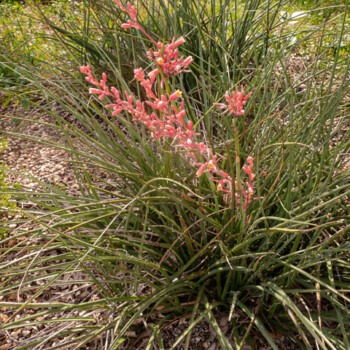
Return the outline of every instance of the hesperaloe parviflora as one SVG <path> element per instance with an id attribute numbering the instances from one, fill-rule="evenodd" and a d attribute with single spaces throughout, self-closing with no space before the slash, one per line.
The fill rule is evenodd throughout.
<path id="1" fill-rule="evenodd" d="M 103 72 L 101 81 L 95 80 L 90 66 L 82 66 L 80 70 L 83 74 L 87 75 L 86 80 L 96 87 L 89 90 L 91 94 L 99 95 L 99 100 L 109 98 L 114 101 L 105 106 L 113 110 L 112 115 L 117 115 L 124 111 L 128 112 L 137 121 L 145 126 L 150 131 L 154 141 L 161 139 L 172 139 L 175 149 L 182 149 L 184 155 L 197 170 L 196 174 L 199 178 L 204 173 L 208 173 L 210 180 L 217 184 L 217 189 L 225 194 L 226 201 L 231 199 L 234 193 L 235 202 L 246 211 L 248 205 L 253 199 L 255 174 L 253 173 L 254 159 L 250 156 L 246 159 L 247 164 L 243 165 L 243 170 L 248 176 L 248 180 L 243 185 L 239 175 L 233 182 L 231 176 L 220 168 L 217 162 L 220 155 L 215 153 L 205 142 L 198 142 L 199 133 L 195 131 L 191 120 L 185 121 L 186 112 L 182 92 L 178 90 L 172 91 L 169 82 L 170 78 L 187 71 L 189 66 L 194 59 L 190 56 L 185 58 L 180 56 L 178 49 L 186 40 L 182 37 L 167 44 L 154 40 L 144 29 L 138 21 L 136 8 L 128 2 L 126 8 L 119 0 L 115 0 L 118 7 L 130 17 L 128 21 L 120 26 L 125 29 L 134 28 L 142 32 L 156 47 L 147 51 L 147 57 L 155 64 L 155 68 L 146 75 L 142 68 L 134 69 L 134 77 L 144 89 L 148 100 L 142 101 L 125 91 L 123 99 L 120 91 L 116 88 L 107 86 L 107 75 Z M 226 103 L 217 103 L 216 105 L 236 118 L 244 114 L 244 107 L 251 93 L 245 94 L 243 89 L 225 94 Z M 160 79 L 160 91 L 155 92 L 154 85 Z"/>

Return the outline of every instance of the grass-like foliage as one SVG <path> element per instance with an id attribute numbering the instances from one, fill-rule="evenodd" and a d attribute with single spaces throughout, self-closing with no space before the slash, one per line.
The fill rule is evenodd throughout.
<path id="1" fill-rule="evenodd" d="M 8 194 L 3 194 L 2 191 L 6 191 L 7 187 L 6 178 L 4 168 L 4 164 L 1 160 L 0 163 L 0 191 L 1 189 L 0 196 L 0 222 L 4 222 L 8 221 L 8 216 L 15 208 L 16 207 L 11 198 Z M 3 152 L 5 148 L 6 150 L 7 145 L 5 140 L 4 139 L 0 139 L 0 156 Z M 7 233 L 5 229 L 0 229 L 0 238 L 2 238 Z"/>
<path id="2" fill-rule="evenodd" d="M 346 162 L 349 150 L 349 61 L 342 51 L 348 19 L 348 6 L 343 6 L 336 31 L 330 21 L 307 27 L 305 18 L 296 21 L 295 16 L 285 17 L 286 11 L 293 11 L 289 1 L 148 1 L 139 1 L 137 11 L 117 1 L 86 3 L 81 18 L 60 25 L 41 12 L 43 20 L 49 26 L 56 44 L 70 52 L 71 67 L 49 60 L 40 64 L 52 68 L 49 79 L 25 62 L 17 62 L 16 71 L 26 82 L 27 93 L 35 91 L 31 102 L 38 110 L 51 116 L 51 126 L 62 136 L 59 145 L 43 139 L 37 141 L 61 148 L 70 154 L 81 193 L 77 197 L 60 186 L 39 181 L 41 189 L 34 192 L 16 189 L 6 190 L 20 203 L 28 200 L 34 205 L 26 210 L 24 222 L 36 223 L 29 233 L 18 226 L 2 244 L 17 236 L 19 244 L 2 250 L 0 295 L 32 295 L 25 303 L 0 302 L 0 307 L 41 309 L 28 315 L 24 321 L 37 326 L 43 319 L 56 325 L 51 336 L 29 338 L 20 348 L 43 348 L 54 338 L 56 348 L 78 349 L 95 342 L 96 348 L 117 349 L 189 348 L 193 329 L 202 321 L 210 324 L 222 349 L 242 349 L 245 344 L 252 348 L 349 349 L 350 312 L 349 213 L 349 173 Z M 71 275 L 76 286 L 87 284 L 87 279 L 76 280 L 75 275 L 85 276 L 98 292 L 98 298 L 77 304 L 59 303 L 36 303 L 36 299 L 52 288 L 60 288 Z M 181 320 L 186 324 L 185 331 L 170 344 L 163 339 L 167 329 Z M 16 320 L 15 314 L 2 327 L 7 332 L 22 326 L 24 320 Z M 180 51 L 169 66 L 165 66 L 169 43 L 177 43 L 172 49 Z M 2 66 L 11 69 L 11 55 L 4 50 Z M 330 52 L 324 44 L 329 39 L 330 29 L 336 46 Z M 23 240 L 35 242 L 25 248 L 30 254 L 21 256 Z M 59 313 L 75 310 L 67 320 Z M 79 71 L 80 65 L 89 78 L 87 83 Z M 313 44 L 307 56 L 302 54 L 309 43 Z M 239 95 L 243 86 L 251 95 Z M 31 137 L 11 132 L 10 137 Z M 225 332 L 221 326 L 221 319 L 227 320 Z M 56 110 L 51 107 L 53 102 L 61 107 Z M 10 253 L 17 258 L 6 261 Z"/>

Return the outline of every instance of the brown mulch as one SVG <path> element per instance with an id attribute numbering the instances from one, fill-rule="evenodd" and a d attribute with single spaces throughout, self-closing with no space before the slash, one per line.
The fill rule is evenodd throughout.
<path id="1" fill-rule="evenodd" d="M 79 195 L 79 187 L 68 154 L 64 150 L 46 145 L 21 137 L 12 136 L 7 138 L 7 147 L 0 156 L 8 169 L 6 181 L 12 184 L 19 184 L 21 189 L 28 191 L 38 190 L 41 186 L 40 182 L 59 186 L 71 195 Z M 28 326 L 21 326 L 13 330 L 0 332 L 0 350 L 16 349 L 31 341 L 47 339 L 39 349 L 48 349 L 58 344 L 69 340 L 69 336 L 65 339 L 56 339 L 55 335 L 60 329 L 76 326 L 73 321 L 68 321 L 72 317 L 83 316 L 98 320 L 100 316 L 97 310 L 83 315 L 73 310 L 45 315 L 40 315 L 44 309 L 25 308 L 18 312 L 18 305 L 12 308 L 0 307 L 0 325 L 6 323 L 12 318 L 17 321 L 30 317 L 37 324 L 31 325 L 29 320 L 22 322 Z M 90 276 L 79 270 L 70 274 L 63 275 L 54 287 L 44 289 L 43 293 L 36 294 L 50 279 L 44 275 L 55 269 L 55 260 L 51 260 L 53 266 L 47 266 L 47 271 L 34 272 L 32 277 L 26 274 L 26 278 L 33 277 L 34 282 L 24 288 L 18 288 L 17 292 L 0 296 L 0 302 L 6 302 L 21 303 L 25 302 L 40 303 L 64 303 L 71 304 L 96 300 L 99 298 L 95 287 L 91 282 Z M 4 267 L 8 264 L 14 262 L 12 266 L 20 268 L 20 259 L 31 262 L 32 251 L 31 246 L 44 247 L 48 240 L 41 236 L 35 235 L 28 238 L 23 233 L 32 231 L 38 224 L 30 220 L 25 220 L 20 207 L 29 206 L 35 207 L 33 203 L 23 201 L 18 204 L 18 211 L 10 213 L 6 223 L 12 230 L 13 237 L 5 240 L 5 246 L 0 247 L 1 251 L 8 250 L 4 260 L 0 261 L 0 266 Z M 46 141 L 59 142 L 62 136 L 58 133 L 56 129 L 44 124 L 52 122 L 51 118 L 46 115 L 38 116 L 38 111 L 34 110 L 26 111 L 21 108 L 12 107 L 0 110 L 0 131 L 5 132 L 12 132 L 39 138 Z M 52 249 L 40 254 L 40 258 L 53 258 L 63 253 L 58 249 Z M 55 319 L 67 318 L 66 324 L 51 322 Z M 29 120 L 24 121 L 12 120 L 10 116 L 19 116 Z M 21 277 L 20 273 L 18 279 L 12 279 L 11 283 L 21 283 Z M 5 283 L 6 279 L 0 275 L 0 283 Z M 43 274 L 43 280 L 37 280 L 38 274 Z M 95 349 L 94 344 L 90 349 Z M 31 119 L 36 122 L 31 123 Z"/>

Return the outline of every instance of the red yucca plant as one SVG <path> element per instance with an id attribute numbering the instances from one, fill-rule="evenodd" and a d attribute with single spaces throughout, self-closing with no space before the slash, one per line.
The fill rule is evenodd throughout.
<path id="1" fill-rule="evenodd" d="M 239 145 L 236 145 L 236 159 L 237 175 L 235 180 L 226 172 L 221 169 L 217 162 L 218 158 L 224 158 L 219 154 L 215 154 L 211 148 L 204 142 L 198 142 L 199 133 L 195 131 L 191 120 L 185 121 L 186 112 L 181 90 L 171 91 L 169 79 L 187 70 L 193 60 L 191 56 L 185 57 L 179 57 L 178 47 L 182 45 L 186 40 L 182 37 L 167 44 L 156 41 L 146 32 L 138 21 L 136 8 L 128 2 L 126 7 L 118 0 L 116 0 L 116 4 L 121 10 L 129 15 L 130 20 L 120 26 L 125 29 L 134 28 L 142 32 L 156 47 L 147 51 L 147 56 L 157 67 L 147 74 L 147 79 L 143 68 L 134 69 L 134 76 L 144 89 L 148 100 L 143 102 L 127 92 L 124 93 L 125 99 L 121 98 L 121 92 L 114 87 L 110 88 L 107 85 L 107 76 L 104 72 L 100 81 L 93 77 L 91 66 L 81 66 L 81 72 L 87 75 L 86 80 L 98 88 L 90 88 L 90 93 L 98 95 L 100 100 L 110 97 L 114 102 L 105 106 L 113 109 L 113 116 L 125 111 L 132 115 L 135 121 L 142 123 L 150 131 L 154 141 L 161 139 L 171 139 L 175 149 L 181 149 L 190 163 L 198 169 L 196 174 L 199 178 L 203 173 L 208 173 L 210 179 L 217 184 L 217 189 L 225 194 L 225 200 L 228 201 L 234 196 L 236 204 L 246 211 L 248 204 L 253 200 L 255 175 L 253 171 L 254 159 L 250 155 L 247 159 L 247 164 L 243 166 L 243 170 L 248 176 L 248 181 L 243 185 L 238 168 L 240 166 Z M 221 103 L 215 105 L 237 118 L 244 114 L 244 106 L 252 93 L 245 94 L 243 88 L 242 91 L 227 92 L 225 96 L 227 104 Z M 146 106 L 151 107 L 150 113 Z M 155 85 L 160 88 L 156 91 Z"/>
<path id="2" fill-rule="evenodd" d="M 31 69 L 12 63 L 35 88 L 35 108 L 52 117 L 49 126 L 64 136 L 53 144 L 67 151 L 80 189 L 78 193 L 66 193 L 66 188 L 38 179 L 40 189 L 33 191 L 11 188 L 1 190 L 24 204 L 23 211 L 38 224 L 28 233 L 21 217 L 8 240 L 18 237 L 18 244 L 9 249 L 6 239 L 2 239 L 3 275 L 0 292 L 5 298 L 14 294 L 29 298 L 17 303 L 1 301 L 1 307 L 16 308 L 13 318 L 0 327 L 9 335 L 29 320 L 39 330 L 43 322 L 51 326 L 14 345 L 20 348 L 169 349 L 202 347 L 204 340 L 219 342 L 222 349 L 349 349 L 349 286 L 350 274 L 347 212 L 349 195 L 348 172 L 342 168 L 349 148 L 348 107 L 349 85 L 344 77 L 350 75 L 348 62 L 325 60 L 322 37 L 314 60 L 304 60 L 307 69 L 298 75 L 288 70 L 298 44 L 288 45 L 292 27 L 279 21 L 281 8 L 290 7 L 290 2 L 236 1 L 138 1 L 139 12 L 129 3 L 125 5 L 117 0 L 118 12 L 113 1 L 102 1 L 96 6 L 84 2 L 87 11 L 82 32 L 75 21 L 70 29 L 52 27 L 68 47 L 76 49 L 93 98 L 81 98 L 87 84 L 72 73 L 71 66 L 52 73 L 55 79 L 51 80 Z M 70 303 L 65 298 L 58 302 L 57 298 L 92 286 L 91 293 Z M 44 138 L 10 132 L 9 135 L 52 144 Z M 243 81 L 254 87 L 254 103 L 241 85 Z M 110 84 L 105 73 L 100 79 L 93 71 L 114 74 L 118 82 Z M 192 336 L 198 327 L 208 333 L 198 341 Z M 150 68 L 130 69 L 129 62 L 140 68 L 146 55 Z M 23 320 L 14 316 L 24 308 L 32 309 Z M 321 31 L 312 29 L 310 40 L 318 38 Z M 145 38 L 143 42 L 129 33 L 130 29 Z M 152 47 L 144 56 L 144 43 Z M 141 91 L 138 96 L 135 91 L 134 81 Z M 52 108 L 52 101 L 61 107 L 57 110 Z M 44 103 L 37 103 L 40 91 Z M 114 118 L 105 114 L 105 105 Z M 245 110 L 248 100 L 253 108 Z M 5 60 L 13 60 L 12 51 Z"/>

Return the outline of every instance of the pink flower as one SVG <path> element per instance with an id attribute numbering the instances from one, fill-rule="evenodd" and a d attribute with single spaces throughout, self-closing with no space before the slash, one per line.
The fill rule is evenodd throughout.
<path id="1" fill-rule="evenodd" d="M 127 5 L 128 9 L 128 13 L 133 21 L 137 21 L 137 17 L 136 19 L 137 13 L 136 8 L 129 3 L 131 2 L 128 2 Z"/>
<path id="2" fill-rule="evenodd" d="M 211 158 L 211 159 L 204 163 L 199 163 L 196 165 L 200 167 L 199 168 L 196 174 L 199 178 L 205 171 L 209 172 L 213 174 L 218 172 L 218 168 L 216 160 L 217 158 L 217 156 L 216 155 Z"/>
<path id="3" fill-rule="evenodd" d="M 173 101 L 181 97 L 182 96 L 182 92 L 179 90 L 176 91 L 172 94 L 169 96 L 169 100 L 172 101 Z"/>
<path id="4" fill-rule="evenodd" d="M 227 104 L 221 103 L 215 103 L 218 107 L 227 111 L 232 115 L 236 117 L 237 117 L 244 114 L 245 112 L 243 108 L 245 106 L 248 99 L 252 94 L 251 92 L 244 96 L 244 92 L 243 87 L 241 91 L 236 90 L 232 92 L 231 97 L 229 93 L 230 92 L 226 92 L 225 97 Z"/>
<path id="5" fill-rule="evenodd" d="M 248 162 L 248 165 L 245 164 L 243 167 L 243 169 L 248 176 L 249 178 L 249 182 L 252 184 L 255 178 L 255 174 L 253 173 L 253 169 L 254 161 L 253 157 L 249 156 L 246 161 Z"/>
<path id="6" fill-rule="evenodd" d="M 158 76 L 159 70 L 157 69 L 156 69 L 152 70 L 152 71 L 148 73 L 148 77 L 149 77 L 152 84 L 153 84 L 154 80 L 155 81 L 157 74 Z"/>
<path id="7" fill-rule="evenodd" d="M 139 30 L 149 38 L 152 43 L 156 45 L 156 41 L 146 32 L 140 24 L 137 19 L 137 12 L 135 7 L 133 6 L 128 2 L 127 4 L 127 8 L 123 6 L 120 0 L 115 0 L 116 4 L 121 10 L 130 16 L 131 20 L 129 20 L 125 23 L 120 26 L 124 29 L 136 28 L 135 29 Z"/>
<path id="8" fill-rule="evenodd" d="M 128 11 L 126 9 L 122 4 L 120 0 L 115 0 L 116 4 L 121 10 L 125 12 L 126 11 Z"/>
<path id="9" fill-rule="evenodd" d="M 155 99 L 157 98 L 152 89 L 152 85 L 153 85 L 152 81 L 149 79 L 145 80 L 145 79 L 141 81 L 141 85 L 144 89 L 148 98 Z"/>
<path id="10" fill-rule="evenodd" d="M 181 72 L 185 72 L 193 60 L 194 59 L 190 56 L 186 58 L 179 57 L 179 53 L 177 47 L 181 45 L 185 42 L 185 39 L 182 37 L 176 40 L 174 38 L 170 44 L 163 45 L 163 43 L 159 42 L 156 45 L 158 49 L 157 51 L 149 50 L 147 53 L 148 57 L 156 63 L 166 78 L 180 74 Z"/>
<path id="11" fill-rule="evenodd" d="M 255 175 L 253 172 L 254 161 L 253 157 L 249 156 L 247 159 L 248 166 L 246 163 L 243 167 L 244 172 L 248 175 L 248 180 L 245 185 L 246 185 L 246 189 L 244 191 L 243 189 L 243 194 L 242 194 L 245 200 L 244 206 L 244 210 L 246 211 L 248 204 L 253 200 L 257 198 L 253 198 L 255 184 L 254 183 Z"/>
<path id="12" fill-rule="evenodd" d="M 137 80 L 141 82 L 142 81 L 143 81 L 145 76 L 142 68 L 139 68 L 134 70 L 134 75 Z"/>
<path id="13" fill-rule="evenodd" d="M 87 66 L 81 66 L 80 69 L 81 73 L 86 74 L 92 73 L 91 72 L 91 68 L 88 64 Z"/>

